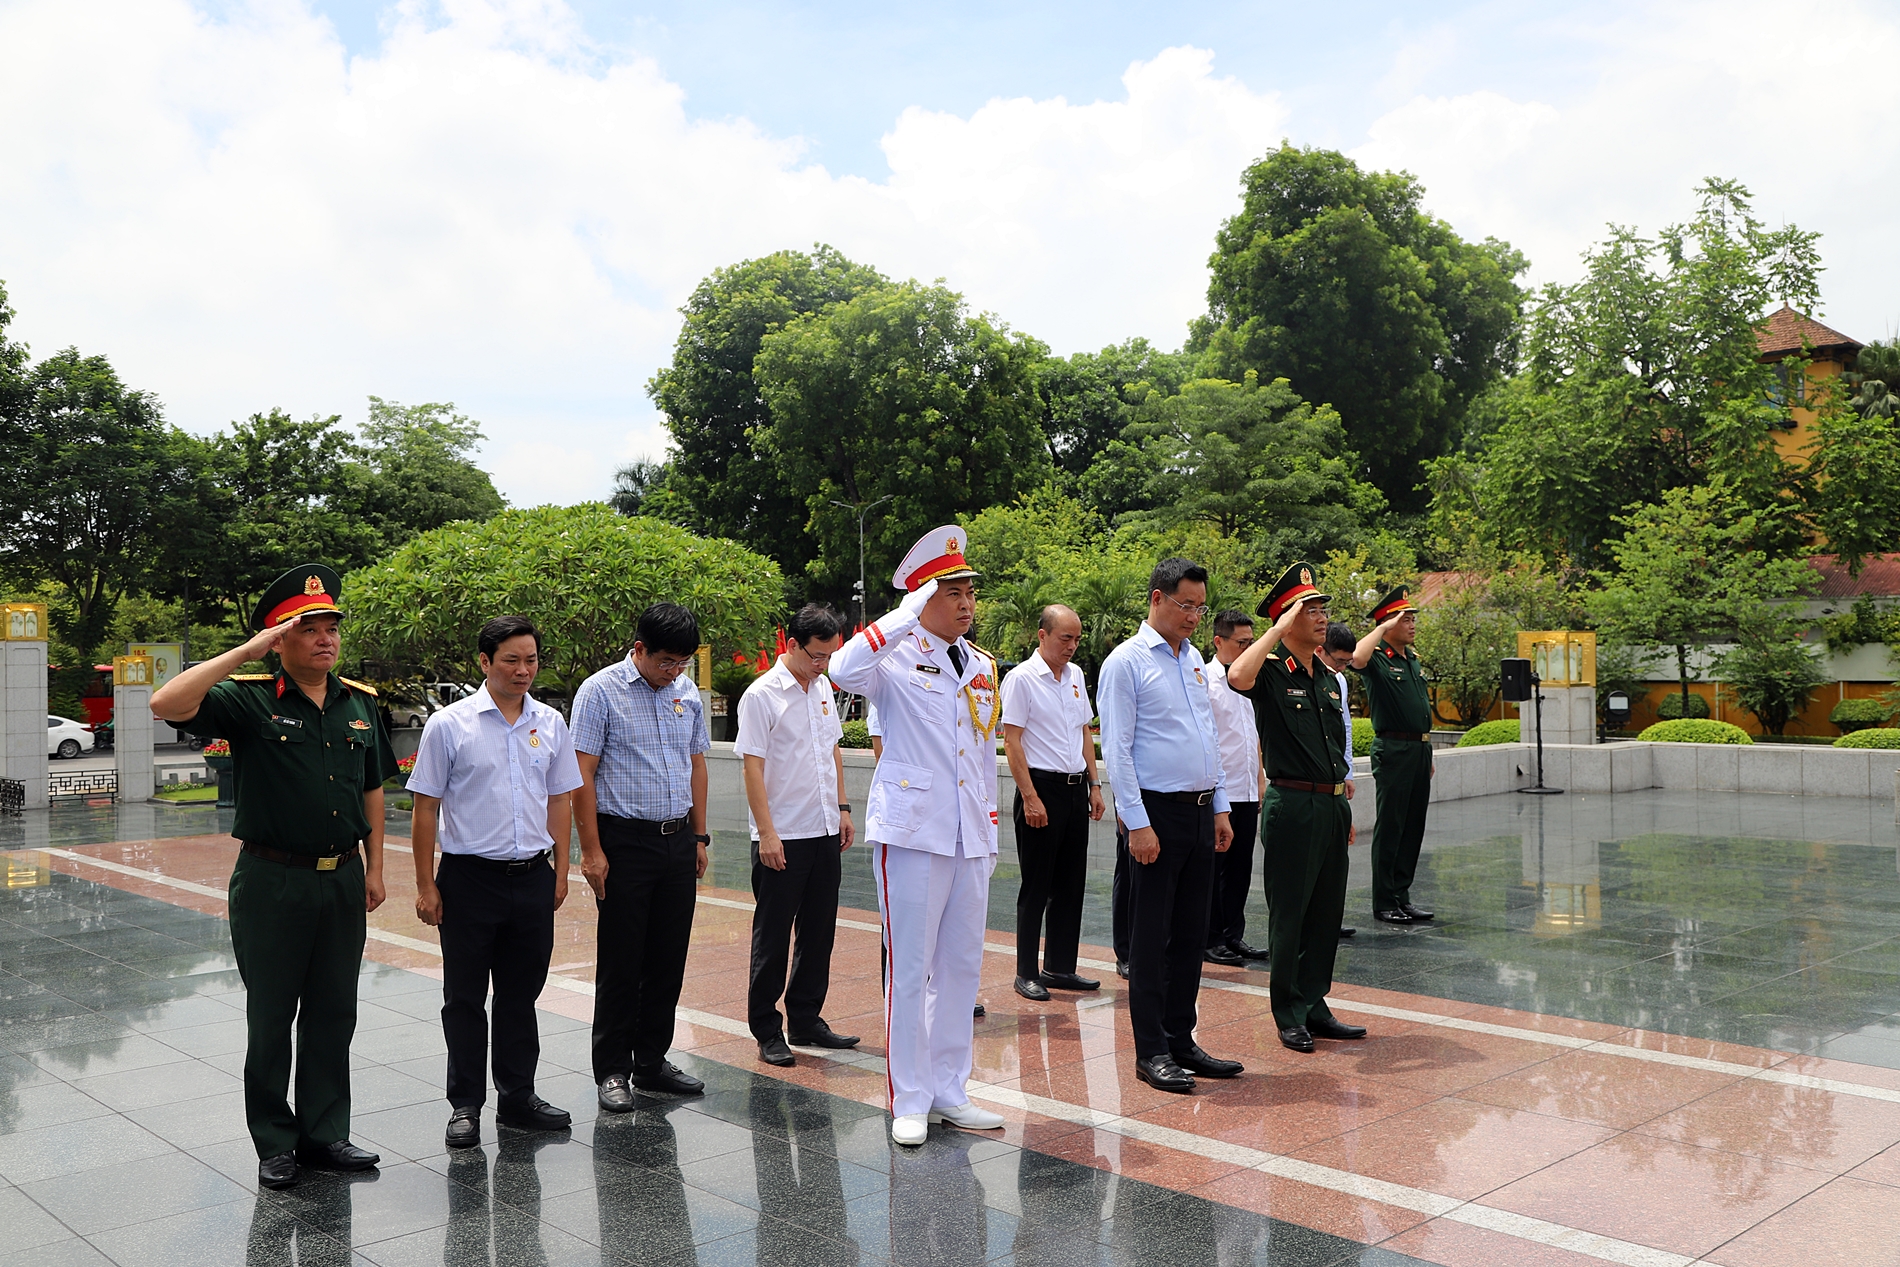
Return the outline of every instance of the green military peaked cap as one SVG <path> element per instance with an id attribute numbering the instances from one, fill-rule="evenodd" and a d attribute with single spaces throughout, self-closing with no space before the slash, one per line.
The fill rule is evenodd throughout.
<path id="1" fill-rule="evenodd" d="M 284 573 L 264 591 L 254 612 L 253 627 L 259 631 L 277 626 L 297 616 L 324 613 L 343 615 L 338 600 L 341 588 L 340 578 L 336 571 L 324 565 L 312 563 L 298 566 Z"/>
<path id="2" fill-rule="evenodd" d="M 1372 624 L 1379 625 L 1395 616 L 1406 612 L 1419 610 L 1408 599 L 1406 586 L 1398 586 L 1393 589 L 1372 608 L 1369 618 Z"/>
<path id="3" fill-rule="evenodd" d="M 1302 600 L 1311 598 L 1323 602 L 1328 601 L 1329 596 L 1321 592 L 1315 584 L 1315 572 L 1310 564 L 1300 560 L 1288 568 L 1257 609 L 1257 614 L 1276 622 L 1289 606 Z"/>

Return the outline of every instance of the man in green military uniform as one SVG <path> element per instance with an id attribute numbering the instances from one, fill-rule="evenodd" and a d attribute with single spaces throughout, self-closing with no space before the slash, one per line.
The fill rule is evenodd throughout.
<path id="1" fill-rule="evenodd" d="M 1351 776 L 1350 741 L 1345 731 L 1338 679 L 1316 657 L 1328 630 L 1328 597 L 1315 586 L 1311 565 L 1296 562 L 1284 573 L 1257 611 L 1272 624 L 1227 670 L 1228 686 L 1253 701 L 1268 783 L 1261 806 L 1265 890 L 1269 906 L 1270 998 L 1281 1043 L 1290 1049 L 1310 1054 L 1317 1038 L 1361 1039 L 1367 1030 L 1337 1021 L 1324 999 L 1330 990 L 1349 873 L 1347 849 L 1353 834 L 1346 785 Z"/>
<path id="2" fill-rule="evenodd" d="M 1410 892 L 1421 847 L 1434 768 L 1431 741 L 1432 716 L 1430 696 L 1419 661 L 1412 649 L 1416 636 L 1417 609 L 1408 601 L 1404 586 L 1390 592 L 1370 613 L 1374 628 L 1358 642 L 1351 661 L 1366 689 L 1375 736 L 1371 756 L 1375 784 L 1377 817 L 1372 838 L 1374 918 L 1386 923 L 1409 924 L 1434 918 L 1434 913 L 1412 904 Z"/>
<path id="3" fill-rule="evenodd" d="M 227 891 L 233 949 L 247 993 L 248 1044 L 244 1070 L 246 1116 L 259 1155 L 259 1186 L 281 1189 L 297 1182 L 300 1164 L 347 1171 L 370 1169 L 381 1158 L 349 1143 L 350 1092 L 349 1049 L 357 1016 L 357 986 L 369 912 L 382 903 L 383 783 L 396 769 L 371 688 L 339 678 L 333 672 L 340 650 L 339 578 L 329 567 L 307 565 L 288 572 L 264 592 L 253 619 L 257 634 L 247 643 L 179 674 L 151 697 L 153 713 L 195 735 L 228 740 L 234 763 L 237 808 L 234 833 L 243 843 Z M 275 650 L 283 666 L 274 674 L 231 677 L 232 671 Z M 296 1109 L 289 1102 L 293 1019 L 296 1024 Z"/>

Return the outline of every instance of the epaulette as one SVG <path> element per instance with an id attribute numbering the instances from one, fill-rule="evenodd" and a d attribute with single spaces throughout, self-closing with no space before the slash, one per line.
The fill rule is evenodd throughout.
<path id="1" fill-rule="evenodd" d="M 275 674 L 266 673 L 262 674 L 231 674 L 228 680 L 235 681 L 271 681 L 275 679 Z"/>
<path id="2" fill-rule="evenodd" d="M 1271 652 L 1270 651 L 1265 654 L 1265 658 L 1271 660 L 1278 661 L 1280 658 L 1277 653 Z"/>
<path id="3" fill-rule="evenodd" d="M 994 653 L 984 648 L 970 640 L 966 637 L 964 640 L 967 645 L 984 656 L 991 660 L 993 667 L 997 664 L 997 658 Z"/>
<path id="4" fill-rule="evenodd" d="M 377 690 L 368 684 L 339 676 L 338 680 L 344 684 L 368 695 L 373 698 L 378 696 Z"/>

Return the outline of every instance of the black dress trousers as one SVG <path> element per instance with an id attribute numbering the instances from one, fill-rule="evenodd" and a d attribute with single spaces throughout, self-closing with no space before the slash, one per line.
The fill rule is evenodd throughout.
<path id="1" fill-rule="evenodd" d="M 753 1035 L 762 1042 L 783 1033 L 777 1005 L 782 992 L 785 1002 L 785 1019 L 792 1035 L 809 1035 L 821 1018 L 828 991 L 830 965 L 835 936 L 841 874 L 841 836 L 832 835 L 783 841 L 786 866 L 782 871 L 767 867 L 759 859 L 758 841 L 752 844 L 752 887 L 756 902 L 752 930 L 747 1016 Z M 795 928 L 796 948 L 791 947 Z"/>
<path id="2" fill-rule="evenodd" d="M 1128 1006 L 1138 1059 L 1184 1051 L 1193 1044 L 1213 873 L 1215 816 L 1211 803 L 1196 806 L 1143 790 L 1142 799 L 1161 847 L 1155 862 L 1144 864 L 1129 858 L 1130 944 Z"/>
<path id="3" fill-rule="evenodd" d="M 1243 939 L 1246 927 L 1245 906 L 1249 895 L 1261 807 L 1259 801 L 1235 801 L 1230 804 L 1230 820 L 1234 834 L 1229 851 L 1215 856 L 1208 939 L 1208 947 L 1224 947 Z"/>
<path id="4" fill-rule="evenodd" d="M 595 1080 L 659 1067 L 672 1043 L 696 901 L 696 844 L 688 827 L 665 835 L 637 821 L 600 813 L 598 820 L 601 845 L 609 864 L 605 898 L 596 898 L 598 916 L 596 994 L 592 1039 L 592 1061 Z"/>
<path id="5" fill-rule="evenodd" d="M 446 852 L 438 865 L 437 884 L 442 899 L 443 1025 L 448 1050 L 447 1097 L 453 1108 L 481 1106 L 485 1101 L 484 1065 L 491 1045 L 487 997 L 493 986 L 492 1041 L 493 1080 L 500 1103 L 521 1105 L 532 1098 L 540 1050 L 535 1004 L 546 982 L 553 943 L 555 874 L 547 858 L 513 873 L 499 862 Z"/>
<path id="6" fill-rule="evenodd" d="M 1019 976 L 1033 979 L 1039 975 L 1038 956 L 1046 914 L 1047 944 L 1040 964 L 1052 973 L 1075 973 L 1078 953 L 1086 875 L 1090 820 L 1086 778 L 1078 775 L 1074 783 L 1063 773 L 1031 770 L 1032 782 L 1049 818 L 1044 827 L 1028 827 L 1021 793 L 1016 794 L 1014 809 L 1015 836 L 1021 874 L 1016 925 Z"/>
<path id="7" fill-rule="evenodd" d="M 1113 949 L 1119 965 L 1129 962 L 1131 933 L 1129 869 L 1133 865 L 1128 850 L 1129 832 L 1119 816 L 1116 821 L 1115 856 L 1111 889 L 1111 928 Z"/>

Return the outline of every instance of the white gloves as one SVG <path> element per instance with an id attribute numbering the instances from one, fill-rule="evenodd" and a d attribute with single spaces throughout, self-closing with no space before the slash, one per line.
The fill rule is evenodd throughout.
<path id="1" fill-rule="evenodd" d="M 914 618 L 919 618 L 925 606 L 938 590 L 939 582 L 933 579 L 926 582 L 916 590 L 909 592 L 900 604 L 899 611 Z"/>

